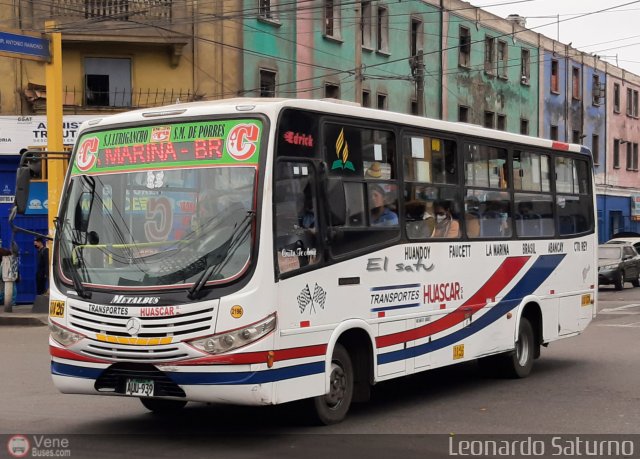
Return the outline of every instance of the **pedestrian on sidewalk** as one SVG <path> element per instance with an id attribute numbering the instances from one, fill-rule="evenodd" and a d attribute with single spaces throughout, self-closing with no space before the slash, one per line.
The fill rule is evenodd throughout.
<path id="1" fill-rule="evenodd" d="M 42 295 L 46 293 L 48 289 L 49 265 L 49 250 L 46 246 L 46 239 L 42 237 L 37 237 L 34 241 L 34 245 L 37 251 L 37 263 L 36 280 L 37 294 Z"/>

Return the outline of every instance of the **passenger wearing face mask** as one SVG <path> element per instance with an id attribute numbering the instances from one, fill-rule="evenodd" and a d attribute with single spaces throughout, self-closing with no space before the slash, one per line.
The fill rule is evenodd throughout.
<path id="1" fill-rule="evenodd" d="M 449 201 L 437 201 L 434 206 L 434 211 L 436 218 L 436 224 L 431 237 L 438 238 L 458 238 L 460 234 L 460 226 L 458 221 L 454 219 L 451 213 L 451 205 Z"/>

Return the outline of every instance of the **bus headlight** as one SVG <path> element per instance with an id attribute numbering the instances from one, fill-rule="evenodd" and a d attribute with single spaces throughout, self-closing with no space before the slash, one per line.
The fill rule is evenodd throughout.
<path id="1" fill-rule="evenodd" d="M 192 346 L 201 351 L 211 354 L 217 354 L 233 350 L 254 342 L 272 332 L 276 326 L 276 315 L 274 314 L 262 320 L 242 328 L 190 341 L 188 343 Z"/>
<path id="2" fill-rule="evenodd" d="M 57 342 L 66 347 L 70 346 L 81 340 L 85 338 L 85 336 L 71 331 L 50 321 L 49 322 L 49 327 L 52 338 Z"/>

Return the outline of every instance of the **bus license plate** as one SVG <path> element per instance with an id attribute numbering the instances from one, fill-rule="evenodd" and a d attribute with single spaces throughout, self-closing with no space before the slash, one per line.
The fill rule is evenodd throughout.
<path id="1" fill-rule="evenodd" d="M 154 381 L 152 380 L 131 379 L 127 379 L 126 383 L 125 392 L 126 395 L 137 396 L 153 396 L 154 390 Z"/>

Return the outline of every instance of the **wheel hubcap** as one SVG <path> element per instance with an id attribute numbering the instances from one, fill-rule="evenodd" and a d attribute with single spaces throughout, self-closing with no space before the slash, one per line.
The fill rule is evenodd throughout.
<path id="1" fill-rule="evenodd" d="M 338 407 L 342 402 L 345 396 L 347 384 L 346 380 L 346 376 L 342 368 L 333 362 L 330 380 L 330 392 L 325 396 L 326 404 L 332 408 Z"/>

